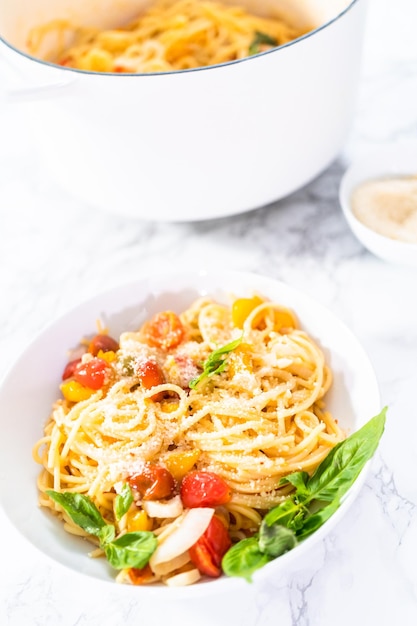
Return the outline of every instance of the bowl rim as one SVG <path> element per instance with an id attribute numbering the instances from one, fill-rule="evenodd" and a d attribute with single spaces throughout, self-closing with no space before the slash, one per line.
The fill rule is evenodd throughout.
<path id="1" fill-rule="evenodd" d="M 154 278 L 161 279 L 168 287 L 169 279 L 177 277 L 208 278 L 225 275 L 228 282 L 234 277 L 245 279 L 249 289 L 256 289 L 257 283 L 264 281 L 272 289 L 284 289 L 290 297 L 301 298 L 306 304 L 312 303 L 318 312 L 330 316 L 341 330 L 354 340 L 355 348 L 361 355 L 372 380 L 373 401 L 381 407 L 381 398 L 379 385 L 373 365 L 362 344 L 345 322 L 328 307 L 300 288 L 272 276 L 244 270 L 223 270 L 213 269 L 145 272 L 136 278 L 124 281 L 109 288 L 103 288 L 65 308 L 63 312 L 53 317 L 50 322 L 44 325 L 32 339 L 17 355 L 0 380 L 0 399 L 8 382 L 29 350 L 45 337 L 50 331 L 55 329 L 76 312 L 82 312 L 85 316 L 86 309 L 99 304 L 100 300 L 139 283 L 148 283 Z M 149 585 L 141 587 L 130 585 L 118 585 L 117 589 L 123 589 L 122 593 L 134 593 L 137 598 L 153 597 L 161 594 L 161 588 L 168 599 L 194 598 L 244 589 L 248 583 L 242 578 L 223 576 L 220 585 L 213 584 L 218 580 L 201 581 L 197 584 L 183 587 L 171 587 L 164 585 Z M 329 520 L 309 537 L 298 544 L 297 548 L 282 555 L 278 559 L 281 567 L 276 573 L 285 572 L 285 566 L 296 562 L 334 529 L 356 499 L 365 482 L 371 467 L 372 458 L 365 465 L 357 479 L 343 498 L 341 504 Z M 76 571 L 72 565 L 59 559 L 39 546 L 16 524 L 4 505 L 3 488 L 5 478 L 0 471 L 0 506 L 8 522 L 25 542 L 33 548 L 48 562 L 78 577 L 82 575 L 90 584 L 110 586 L 114 589 L 115 579 L 100 578 L 87 571 Z M 271 576 L 277 561 L 274 559 L 253 574 L 253 585 Z M 218 287 L 223 293 L 231 289 L 219 283 Z"/>
<path id="2" fill-rule="evenodd" d="M 335 16 L 323 24 L 301 36 L 293 40 L 275 48 L 247 57 L 214 65 L 178 70 L 173 70 L 165 72 L 135 73 L 96 72 L 89 70 L 83 70 L 59 65 L 55 63 L 38 58 L 24 51 L 12 44 L 0 34 L 0 42 L 14 52 L 30 61 L 34 61 L 40 65 L 62 70 L 71 74 L 101 76 L 107 76 L 118 77 L 118 79 L 126 79 L 134 77 L 150 77 L 183 74 L 193 74 L 194 72 L 211 71 L 241 63 L 247 63 L 265 55 L 274 54 L 309 38 L 326 29 L 337 22 L 357 4 L 365 0 L 351 0 L 351 2 Z"/>

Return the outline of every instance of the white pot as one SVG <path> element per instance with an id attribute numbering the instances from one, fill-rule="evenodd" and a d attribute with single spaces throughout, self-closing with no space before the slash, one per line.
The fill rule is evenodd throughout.
<path id="1" fill-rule="evenodd" d="M 131 17 L 143 2 L 107 0 L 0 0 L 0 50 L 22 84 L 20 89 L 9 92 L 9 99 L 26 100 L 26 108 L 42 164 L 60 185 L 84 202 L 111 212 L 142 219 L 176 221 L 215 218 L 254 209 L 283 197 L 304 185 L 325 169 L 341 150 L 352 120 L 360 67 L 361 46 L 366 8 L 366 0 L 299 0 L 300 13 L 319 25 L 313 32 L 285 46 L 247 59 L 209 68 L 151 75 L 95 74 L 61 67 L 35 59 L 25 52 L 25 42 L 30 28 L 58 17 L 66 17 L 75 22 L 105 27 Z M 295 2 L 288 0 L 270 0 L 262 5 L 289 8 Z M 252 0 L 253 8 L 261 4 Z"/>

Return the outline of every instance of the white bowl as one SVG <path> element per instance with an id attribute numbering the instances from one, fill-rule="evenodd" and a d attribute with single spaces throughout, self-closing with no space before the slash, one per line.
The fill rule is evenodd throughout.
<path id="1" fill-rule="evenodd" d="M 94 328 L 99 317 L 115 337 L 127 329 L 137 329 L 151 313 L 170 308 L 180 312 L 198 297 L 207 294 L 223 300 L 232 294 L 236 296 L 250 296 L 255 291 L 295 309 L 302 326 L 320 345 L 333 372 L 334 381 L 325 404 L 348 433 L 356 430 L 381 409 L 377 380 L 369 360 L 356 338 L 330 311 L 294 288 L 270 278 L 248 273 L 203 271 L 193 273 L 151 276 L 98 295 L 69 312 L 46 328 L 21 355 L 4 380 L 0 390 L 1 419 L 0 458 L 0 501 L 7 516 L 19 532 L 46 556 L 63 565 L 104 585 L 114 584 L 114 570 L 110 571 L 104 560 L 87 558 L 89 548 L 86 542 L 66 533 L 58 519 L 39 507 L 36 480 L 41 468 L 32 460 L 32 446 L 42 435 L 42 430 L 56 396 L 61 373 L 67 360 L 67 350 Z M 226 591 L 246 586 L 245 580 L 224 577 L 183 588 L 118 586 L 127 594 L 146 599 L 156 594 L 166 598 L 174 598 Z M 332 529 L 358 493 L 366 476 L 363 470 L 339 509 L 318 531 L 296 547 L 260 570 L 254 577 L 270 576 L 285 569 L 291 559 L 298 558 Z"/>
<path id="2" fill-rule="evenodd" d="M 380 258 L 400 265 L 417 267 L 417 244 L 410 243 L 392 239 L 378 233 L 364 225 L 352 212 L 351 201 L 352 193 L 357 186 L 368 180 L 386 177 L 415 176 L 417 172 L 417 142 L 402 142 L 397 144 L 382 147 L 354 161 L 346 171 L 341 181 L 339 193 L 339 201 L 345 217 L 352 231 L 358 239 L 367 249 Z"/>

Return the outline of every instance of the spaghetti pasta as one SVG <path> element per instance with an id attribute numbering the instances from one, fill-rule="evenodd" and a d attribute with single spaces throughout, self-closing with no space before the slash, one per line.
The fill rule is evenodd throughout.
<path id="1" fill-rule="evenodd" d="M 170 311 L 157 314 L 136 332 L 123 332 L 115 349 L 108 349 L 113 339 L 102 334 L 86 344 L 88 349 L 83 356 L 69 361 L 61 388 L 64 397 L 55 403 L 43 436 L 34 447 L 34 459 L 43 466 L 38 482 L 40 504 L 60 516 L 69 532 L 91 538 L 49 497 L 48 490 L 89 496 L 105 520 L 115 524 L 119 534 L 134 530 L 154 531 L 158 537 L 175 530 L 172 526 L 189 508 L 180 488 L 187 476 L 196 472 L 212 474 L 227 485 L 230 495 L 212 506 L 234 542 L 256 532 L 266 511 L 283 501 L 293 488 L 291 484 L 280 486 L 280 479 L 292 472 L 302 470 L 311 473 L 334 446 L 346 436 L 324 405 L 324 397 L 331 385 L 331 372 L 317 343 L 301 328 L 293 311 L 255 295 L 251 298 L 237 298 L 230 307 L 202 297 L 179 316 Z M 196 575 L 189 556 L 174 562 L 180 564 L 172 569 L 154 568 L 145 580 L 167 582 L 172 576 L 193 570 L 192 574 L 177 579 L 194 581 Z M 119 521 L 115 513 L 115 499 L 126 482 L 131 485 L 135 500 Z M 158 477 L 153 484 L 153 497 L 142 490 L 145 468 L 158 468 Z M 117 579 L 123 582 L 133 582 L 128 568 L 124 568 Z"/>
<path id="2" fill-rule="evenodd" d="M 214 65 L 244 58 L 251 55 L 292 41 L 307 32 L 305 28 L 299 28 L 290 24 L 284 18 L 267 18 L 250 14 L 242 7 L 204 0 L 158 0 L 142 15 L 125 27 L 109 30 L 99 30 L 75 26 L 66 20 L 57 20 L 32 29 L 28 43 L 29 51 L 36 56 L 53 60 L 59 64 L 83 70 L 100 72 L 145 73 L 174 71 Z"/>

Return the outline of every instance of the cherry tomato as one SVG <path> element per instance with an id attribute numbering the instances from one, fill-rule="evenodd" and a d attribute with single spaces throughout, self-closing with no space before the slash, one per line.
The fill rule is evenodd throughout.
<path id="1" fill-rule="evenodd" d="M 205 471 L 194 471 L 185 476 L 181 484 L 180 493 L 183 504 L 186 508 L 203 507 L 215 507 L 229 502 L 231 498 L 231 491 L 228 485 L 221 477 L 214 473 Z"/>
<path id="2" fill-rule="evenodd" d="M 172 495 L 175 489 L 175 481 L 171 473 L 166 469 L 161 466 L 150 464 L 146 464 L 141 471 L 130 476 L 127 480 L 132 489 L 138 492 L 144 500 L 156 500 L 168 498 Z"/>
<path id="3" fill-rule="evenodd" d="M 156 361 L 152 359 L 147 359 L 139 364 L 137 368 L 137 373 L 140 379 L 142 386 L 146 389 L 150 389 L 153 387 L 164 383 L 165 381 L 163 373 L 160 367 Z"/>
<path id="4" fill-rule="evenodd" d="M 137 368 L 137 373 L 144 389 L 150 389 L 153 387 L 164 383 L 165 379 L 162 370 L 156 361 L 152 359 L 147 359 L 139 364 Z M 161 401 L 165 394 L 162 392 L 151 396 L 152 400 L 157 401 Z"/>
<path id="5" fill-rule="evenodd" d="M 224 555 L 231 546 L 231 540 L 226 528 L 220 519 L 214 515 L 212 518 L 208 527 L 204 533 L 199 539 L 189 550 L 191 560 L 201 573 L 211 577 L 218 577 L 222 574 L 221 566 L 221 562 Z"/>
<path id="6" fill-rule="evenodd" d="M 64 369 L 62 376 L 62 380 L 65 380 L 73 376 L 74 372 L 76 368 L 81 362 L 81 358 L 77 358 L 70 361 L 69 361 Z"/>
<path id="7" fill-rule="evenodd" d="M 116 352 L 119 348 L 118 342 L 111 337 L 107 335 L 103 334 L 98 334 L 91 340 L 88 346 L 88 351 L 96 357 L 99 351 L 106 352 L 111 351 Z"/>
<path id="8" fill-rule="evenodd" d="M 109 366 L 106 361 L 98 358 L 94 358 L 86 363 L 80 363 L 77 365 L 73 374 L 74 379 L 83 385 L 91 389 L 97 390 L 102 388 L 106 381 L 109 371 L 110 371 Z"/>
<path id="9" fill-rule="evenodd" d="M 184 328 L 178 316 L 173 311 L 167 311 L 158 313 L 145 323 L 142 329 L 145 341 L 150 345 L 167 350 L 177 347 L 184 338 Z"/>
<path id="10" fill-rule="evenodd" d="M 242 329 L 245 321 L 252 311 L 264 301 L 257 296 L 255 296 L 251 298 L 240 298 L 234 301 L 232 307 L 232 321 L 235 327 Z"/>

